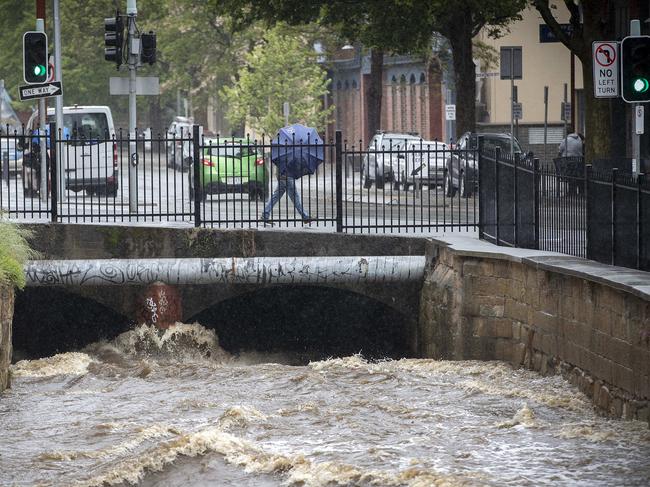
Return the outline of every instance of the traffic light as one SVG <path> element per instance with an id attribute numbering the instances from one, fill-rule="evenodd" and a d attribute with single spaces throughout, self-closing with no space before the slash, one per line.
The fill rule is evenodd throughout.
<path id="1" fill-rule="evenodd" d="M 623 39 L 621 45 L 621 58 L 622 72 L 621 76 L 622 92 L 622 96 L 625 101 L 629 103 L 650 102 L 650 36 L 630 36 Z"/>
<path id="2" fill-rule="evenodd" d="M 140 59 L 143 64 L 148 63 L 152 66 L 156 61 L 156 34 L 151 31 L 149 33 L 145 33 L 141 34 L 141 52 Z"/>
<path id="3" fill-rule="evenodd" d="M 23 34 L 23 47 L 24 61 L 23 66 L 25 82 L 29 84 L 46 83 L 48 76 L 48 62 L 47 35 L 43 32 L 30 31 Z"/>
<path id="4" fill-rule="evenodd" d="M 124 23 L 118 9 L 114 18 L 104 18 L 105 35 L 104 33 L 105 47 L 104 52 L 105 56 L 105 60 L 117 63 L 117 67 L 118 69 L 122 63 L 123 55 Z"/>

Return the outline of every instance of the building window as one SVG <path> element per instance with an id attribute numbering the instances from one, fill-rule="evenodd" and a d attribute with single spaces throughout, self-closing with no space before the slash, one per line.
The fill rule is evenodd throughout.
<path id="1" fill-rule="evenodd" d="M 399 95 L 400 93 L 400 129 L 403 133 L 407 130 L 407 118 L 406 91 L 406 77 L 403 73 L 400 78 Z"/>
<path id="2" fill-rule="evenodd" d="M 411 132 L 417 132 L 417 117 L 416 94 L 416 79 L 414 74 L 411 74 L 409 91 L 410 91 L 409 97 L 410 107 L 409 111 L 411 124 L 410 129 Z"/>
<path id="3" fill-rule="evenodd" d="M 397 80 L 395 76 L 393 76 L 391 82 L 391 112 L 390 116 L 391 124 L 391 131 L 397 131 L 396 121 L 397 117 Z"/>

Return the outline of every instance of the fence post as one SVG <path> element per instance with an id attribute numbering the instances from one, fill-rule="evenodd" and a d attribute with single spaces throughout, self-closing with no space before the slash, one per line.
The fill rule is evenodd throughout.
<path id="1" fill-rule="evenodd" d="M 613 167 L 612 172 L 611 199 L 611 204 L 610 208 L 611 216 L 611 229 L 610 233 L 611 243 L 611 260 L 610 264 L 615 266 L 616 254 L 616 224 L 617 226 L 616 217 L 616 211 L 617 207 L 616 198 L 616 184 L 618 169 Z"/>
<path id="2" fill-rule="evenodd" d="M 49 123 L 50 151 L 50 169 L 49 173 L 51 182 L 51 218 L 52 222 L 58 222 L 58 182 L 57 159 L 57 149 L 56 142 L 57 144 L 56 132 L 57 128 L 55 123 Z"/>
<path id="3" fill-rule="evenodd" d="M 585 211 L 586 218 L 585 219 L 585 236 L 586 258 L 589 259 L 591 258 L 590 246 L 590 236 L 589 230 L 591 225 L 591 221 L 590 202 L 591 194 L 589 190 L 591 177 L 592 173 L 592 164 L 586 164 L 584 171 L 584 189 Z"/>
<path id="4" fill-rule="evenodd" d="M 342 178 L 342 172 L 343 168 L 342 159 L 342 134 L 340 130 L 337 130 L 335 134 L 335 156 L 336 178 L 336 231 L 340 234 L 343 230 L 343 217 Z"/>
<path id="5" fill-rule="evenodd" d="M 478 153 L 477 157 L 478 161 L 478 184 L 479 206 L 479 220 L 478 224 L 479 232 L 479 239 L 483 240 L 484 236 L 484 202 L 488 199 L 483 196 L 484 191 L 482 174 L 484 165 L 483 162 L 483 152 L 484 140 L 483 136 L 478 135 Z"/>
<path id="6" fill-rule="evenodd" d="M 636 264 L 636 269 L 641 269 L 641 252 L 643 244 L 642 235 L 643 230 L 642 221 L 643 216 L 642 207 L 642 191 L 641 193 L 642 184 L 645 180 L 645 175 L 642 173 L 637 176 L 637 190 L 636 207 L 637 229 L 637 241 Z"/>
<path id="7" fill-rule="evenodd" d="M 495 189 L 495 217 L 496 221 L 495 234 L 496 245 L 500 245 L 500 217 L 499 192 L 500 194 L 499 188 L 500 184 L 499 177 L 500 151 L 501 152 L 499 147 L 496 147 L 495 152 L 495 177 L 494 181 Z"/>
<path id="8" fill-rule="evenodd" d="M 195 227 L 200 227 L 202 223 L 201 216 L 201 207 L 203 188 L 201 187 L 200 174 L 201 167 L 200 134 L 198 125 L 193 125 L 193 172 L 194 204 L 194 211 Z"/>
<path id="9" fill-rule="evenodd" d="M 539 238 L 540 234 L 539 230 L 540 224 L 539 218 L 540 200 L 540 177 L 539 158 L 533 158 L 533 166 L 534 198 L 534 212 L 533 216 L 534 232 L 534 248 L 539 250 Z"/>
<path id="10" fill-rule="evenodd" d="M 519 206 L 518 203 L 518 170 L 520 159 L 520 154 L 515 152 L 513 163 L 513 214 L 514 226 L 514 246 L 519 248 L 518 213 Z"/>

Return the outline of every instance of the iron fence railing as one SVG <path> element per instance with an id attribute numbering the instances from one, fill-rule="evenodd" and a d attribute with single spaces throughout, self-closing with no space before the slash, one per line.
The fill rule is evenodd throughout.
<path id="1" fill-rule="evenodd" d="M 518 154 L 512 155 L 494 151 L 482 150 L 480 171 L 481 195 L 479 237 L 497 244 L 546 250 L 592 259 L 604 263 L 650 271 L 650 226 L 646 222 L 650 213 L 650 183 L 644 174 L 636 176 L 615 169 L 608 171 L 596 171 L 581 158 L 556 158 L 553 166 L 540 167 L 538 160 L 521 160 Z"/>
<path id="2" fill-rule="evenodd" d="M 2 166 L 0 190 L 1 211 L 7 218 L 79 223 L 104 222 L 183 222 L 197 226 L 232 228 L 253 228 L 271 225 L 278 227 L 301 227 L 305 225 L 341 232 L 391 232 L 474 231 L 478 223 L 478 151 L 460 150 L 438 142 L 412 139 L 410 143 L 366 147 L 362 144 L 349 144 L 338 131 L 334 140 L 320 142 L 295 140 L 278 146 L 270 139 L 207 137 L 195 125 L 191 133 L 144 136 L 138 132 L 133 139 L 125 132 L 98 134 L 64 134 L 51 124 L 48 135 L 18 132 L 0 134 L 0 151 Z M 294 180 L 279 171 L 274 150 L 306 164 L 312 152 L 318 152 L 322 161 L 312 174 L 308 170 Z M 41 146 L 47 146 L 44 178 L 40 161 Z M 373 166 L 374 182 L 363 176 L 369 165 Z M 272 207 L 268 204 L 275 193 L 277 200 Z M 299 196 L 301 204 L 293 204 Z"/>

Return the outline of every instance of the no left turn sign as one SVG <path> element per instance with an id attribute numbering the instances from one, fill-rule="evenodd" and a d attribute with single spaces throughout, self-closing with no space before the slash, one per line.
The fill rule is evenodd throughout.
<path id="1" fill-rule="evenodd" d="M 618 43 L 609 41 L 595 41 L 592 45 L 593 62 L 594 96 L 597 98 L 613 98 L 619 96 L 619 71 L 618 48 Z"/>
<path id="2" fill-rule="evenodd" d="M 608 67 L 615 63 L 617 56 L 617 50 L 612 44 L 606 43 L 601 43 L 595 48 L 594 57 L 597 64 L 603 67 Z"/>

